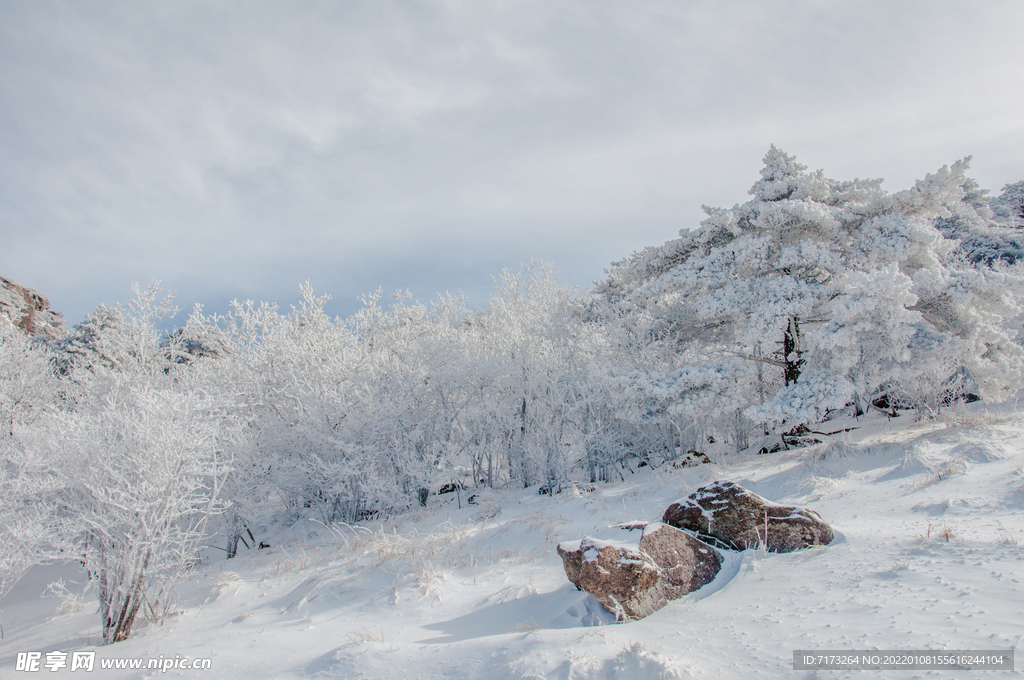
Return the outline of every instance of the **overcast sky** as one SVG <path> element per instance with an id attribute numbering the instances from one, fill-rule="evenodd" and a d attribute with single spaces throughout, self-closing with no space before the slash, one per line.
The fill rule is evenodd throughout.
<path id="1" fill-rule="evenodd" d="M 552 262 L 562 282 L 588 286 L 613 261 L 700 223 L 702 204 L 725 206 L 744 201 L 771 143 L 833 178 L 884 177 L 886 189 L 897 190 L 963 156 L 974 155 L 971 174 L 992 193 L 1024 177 L 1024 63 L 1021 50 L 1022 2 L 799 2 L 659 2 L 587 0 L 389 2 L 384 0 L 280 1 L 177 0 L 173 2 L 0 0 L 0 275 L 40 291 L 73 324 L 97 306 L 126 300 L 130 283 L 160 279 L 185 309 L 202 302 L 207 311 L 225 311 L 231 298 L 295 303 L 303 280 L 333 297 L 329 312 L 347 317 L 369 290 L 407 288 L 423 302 L 445 291 L 466 293 L 472 304 L 486 305 L 494 276 L 534 257 Z"/>

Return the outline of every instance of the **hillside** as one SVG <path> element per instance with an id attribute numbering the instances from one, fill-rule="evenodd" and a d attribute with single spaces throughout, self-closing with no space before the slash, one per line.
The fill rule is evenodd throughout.
<path id="1" fill-rule="evenodd" d="M 1024 601 L 1024 416 L 1012 407 L 998 410 L 975 404 L 937 421 L 914 423 L 910 414 L 891 421 L 881 416 L 832 425 L 859 428 L 817 446 L 769 455 L 719 453 L 716 464 L 690 468 L 639 469 L 623 481 L 548 497 L 535 490 L 481 492 L 472 505 L 453 493 L 430 497 L 427 508 L 367 526 L 325 525 L 306 516 L 289 525 L 263 526 L 271 546 L 226 560 L 222 551 L 207 548 L 189 580 L 180 586 L 180 613 L 113 646 L 93 647 L 101 636 L 93 592 L 78 611 L 53 613 L 60 600 L 38 598 L 44 585 L 61 576 L 72 592 L 84 575 L 63 564 L 35 568 L 3 602 L 4 641 L 0 647 L 0 678 L 14 677 L 17 651 L 97 650 L 97 658 L 209 657 L 216 677 L 279 678 L 668 678 L 819 677 L 812 671 L 792 671 L 793 649 L 1005 649 L 1022 645 L 1021 605 Z M 619 623 L 593 599 L 567 582 L 554 544 L 583 536 L 627 538 L 616 522 L 658 519 L 666 506 L 709 480 L 729 478 L 768 498 L 813 507 L 837 530 L 832 545 L 790 553 L 728 552 L 723 569 L 711 584 L 640 621 Z M 889 671 L 883 677 L 948 677 L 939 671 Z M 154 671 L 106 670 L 103 678 L 152 677 Z M 196 675 L 194 670 L 170 669 L 165 677 Z M 828 677 L 862 677 L 856 673 L 831 672 Z M 74 596 L 66 596 L 64 608 L 75 609 Z"/>

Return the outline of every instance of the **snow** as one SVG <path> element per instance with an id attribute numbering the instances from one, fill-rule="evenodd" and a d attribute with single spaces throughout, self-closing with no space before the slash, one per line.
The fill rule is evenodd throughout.
<path id="1" fill-rule="evenodd" d="M 642 536 L 646 536 L 651 535 L 662 529 L 666 525 L 660 522 L 653 522 L 643 527 Z"/>
<path id="2" fill-rule="evenodd" d="M 179 612 L 160 625 L 138 626 L 128 641 L 96 648 L 101 629 L 93 592 L 85 593 L 83 608 L 73 611 L 84 577 L 74 563 L 35 567 L 2 602 L 4 638 L 0 646 L 0 677 L 23 677 L 14 671 L 17 651 L 96 650 L 99 658 L 211 657 L 212 671 L 102 671 L 102 678 L 176 677 L 273 678 L 655 678 L 822 677 L 814 672 L 792 670 L 793 649 L 1007 649 L 1024 643 L 1024 412 L 973 404 L 971 410 L 918 424 L 910 414 L 891 420 L 879 415 L 840 425 L 859 428 L 827 438 L 824 444 L 770 455 L 731 454 L 714 466 L 642 468 L 618 484 L 598 484 L 596 490 L 538 497 L 536 489 L 494 492 L 487 510 L 432 496 L 429 507 L 368 526 L 326 525 L 309 519 L 265 528 L 269 549 L 244 551 L 231 561 L 210 548 L 180 591 Z M 671 501 L 685 497 L 710 479 L 729 479 L 774 502 L 815 509 L 837 532 L 833 544 L 785 554 L 723 551 L 724 567 L 712 583 L 638 622 L 619 623 L 592 598 L 569 584 L 554 546 L 588 536 L 613 543 L 631 539 L 620 523 L 658 520 Z M 64 613 L 54 614 L 61 601 L 39 597 L 48 584 L 62 577 L 70 590 Z M 943 671 L 875 671 L 870 678 L 950 677 Z M 864 678 L 863 672 L 830 671 L 828 678 Z M 45 677 L 78 677 L 66 669 Z"/>
<path id="3" fill-rule="evenodd" d="M 579 541 L 572 541 L 558 544 L 564 550 L 574 550 L 584 546 L 583 557 L 583 562 L 597 562 L 599 555 L 599 551 L 604 548 L 612 548 L 620 551 L 618 564 L 623 565 L 634 563 L 646 563 L 639 551 L 639 542 L 634 542 L 597 539 L 589 536 Z M 650 568 L 655 569 L 654 565 L 649 565 Z"/>

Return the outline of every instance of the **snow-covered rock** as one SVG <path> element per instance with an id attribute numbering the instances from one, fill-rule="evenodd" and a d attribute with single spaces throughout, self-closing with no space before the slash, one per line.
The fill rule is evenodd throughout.
<path id="1" fill-rule="evenodd" d="M 588 592 L 619 618 L 639 619 L 664 607 L 669 600 L 676 599 L 710 582 L 719 571 L 723 560 L 716 550 L 680 530 L 662 523 L 652 523 L 645 526 L 639 545 L 586 537 L 580 541 L 565 542 L 557 546 L 567 577 L 579 589 Z"/>
<path id="2" fill-rule="evenodd" d="M 830 543 L 834 536 L 832 528 L 814 511 L 797 506 L 787 506 L 773 503 L 752 492 L 729 481 L 716 481 L 697 490 L 687 498 L 678 500 L 667 508 L 663 517 L 664 523 L 718 540 L 727 547 L 740 550 L 764 545 L 770 552 L 789 552 L 809 546 Z"/>
<path id="3" fill-rule="evenodd" d="M 715 549 L 681 530 L 663 523 L 654 522 L 647 525 L 644 529 L 639 545 L 640 551 L 651 559 L 662 570 L 666 583 L 666 594 L 669 600 L 676 599 L 702 587 L 712 581 L 721 568 L 722 562 L 721 555 Z"/>
<path id="4" fill-rule="evenodd" d="M 636 546 L 613 541 L 604 541 L 588 537 L 583 539 L 574 551 L 571 545 L 559 545 L 560 553 L 579 553 L 580 568 L 577 586 L 594 597 L 619 619 L 637 619 L 642 618 L 664 607 L 668 601 L 668 584 L 660 567 L 647 555 Z M 575 562 L 577 558 L 573 556 L 570 561 Z"/>

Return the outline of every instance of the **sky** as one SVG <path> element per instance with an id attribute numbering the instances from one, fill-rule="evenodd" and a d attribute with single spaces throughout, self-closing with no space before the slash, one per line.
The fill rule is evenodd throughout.
<path id="1" fill-rule="evenodd" d="M 0 0 L 0 275 L 37 290 L 73 325 L 96 307 L 127 300 L 131 283 L 159 280 L 185 310 L 200 302 L 206 312 L 225 312 L 231 299 L 296 304 L 303 281 L 332 296 L 327 312 L 348 317 L 369 291 L 406 289 L 424 303 L 445 292 L 466 294 L 471 305 L 486 306 L 495 276 L 535 258 L 552 263 L 562 283 L 588 288 L 612 262 L 699 225 L 702 205 L 728 206 L 745 201 L 771 143 L 833 178 L 882 177 L 888 190 L 903 189 L 943 165 L 972 154 L 971 175 L 993 192 L 1024 178 L 1024 75 L 1019 48 L 1024 2 L 821 1 L 645 2 L 630 0 L 265 1 Z"/>

